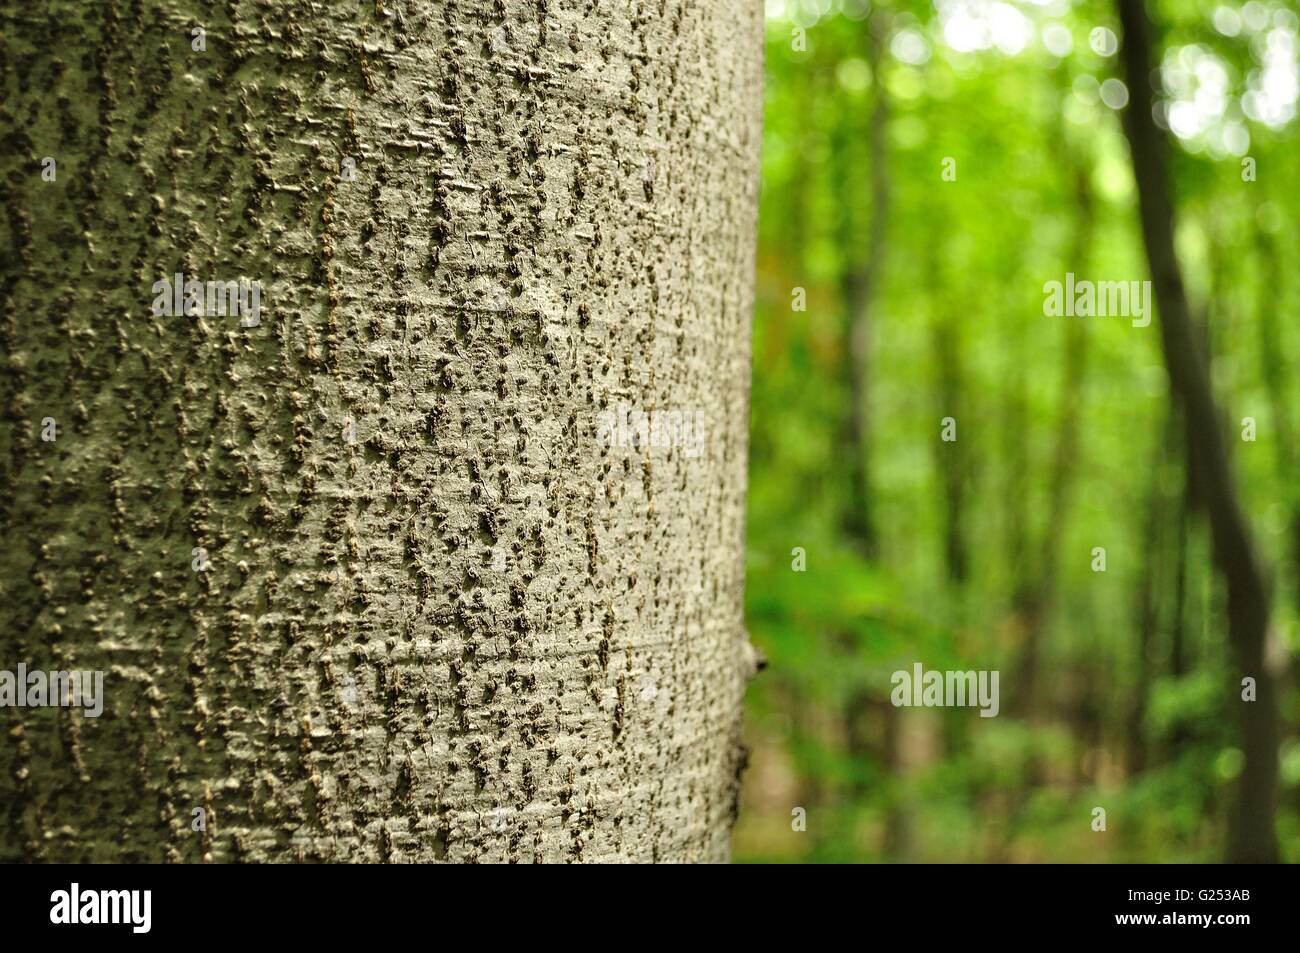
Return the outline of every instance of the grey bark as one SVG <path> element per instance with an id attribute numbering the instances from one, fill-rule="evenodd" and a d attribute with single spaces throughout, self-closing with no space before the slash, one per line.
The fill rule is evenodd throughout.
<path id="1" fill-rule="evenodd" d="M 104 670 L 106 709 L 99 719 L 58 708 L 0 708 L 0 858 L 38 860 L 303 860 L 396 861 L 725 860 L 737 801 L 742 690 L 755 662 L 742 627 L 742 558 L 763 24 L 761 6 L 744 0 L 628 4 L 597 0 L 202 2 L 198 0 L 33 4 L 4 0 L 0 47 L 2 408 L 0 427 L 0 665 Z M 151 284 L 178 271 L 200 279 L 262 282 L 260 326 L 221 316 L 154 316 Z M 619 410 L 703 413 L 705 439 L 633 443 L 599 430 Z M 41 180 L 41 157 L 57 158 L 57 181 Z M 39 438 L 44 417 L 57 419 L 57 440 Z M 202 26 L 207 51 L 193 50 L 191 29 Z"/>

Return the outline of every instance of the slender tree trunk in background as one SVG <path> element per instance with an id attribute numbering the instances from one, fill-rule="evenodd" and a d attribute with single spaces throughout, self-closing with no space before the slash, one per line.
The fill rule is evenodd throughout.
<path id="1" fill-rule="evenodd" d="M 1173 580 L 1169 626 L 1168 673 L 1174 679 L 1182 678 L 1194 668 L 1195 658 L 1191 651 L 1192 643 L 1188 637 L 1189 623 L 1187 610 L 1189 586 L 1190 543 L 1196 507 L 1189 473 L 1184 468 L 1182 485 L 1177 495 L 1173 517 Z M 1160 761 L 1167 763 L 1176 761 L 1193 735 L 1186 721 L 1181 721 L 1173 727 L 1160 752 Z M 1180 455 L 1184 441 L 1182 423 L 1177 419 L 1178 409 L 1174 406 L 1169 454 L 1171 459 Z"/>
<path id="2" fill-rule="evenodd" d="M 1013 677 L 1008 682 L 1014 687 L 1008 700 L 1007 710 L 1018 717 L 1027 716 L 1035 706 L 1041 624 L 1040 593 L 1045 581 L 1037 561 L 1030 558 L 1030 502 L 1027 498 L 1027 479 L 1029 428 L 1025 404 L 1026 396 L 1023 363 L 1023 348 L 1018 343 L 1008 350 L 1016 353 L 1015 365 L 1007 367 L 1004 378 L 1007 392 L 1002 423 L 1003 444 L 998 455 L 1006 477 L 1003 498 L 1006 560 L 1009 568 L 1011 621 L 1016 640 Z M 1050 523 L 1044 523 L 1043 551 L 1047 549 L 1046 540 L 1055 536 Z"/>
<path id="3" fill-rule="evenodd" d="M 970 439 L 973 417 L 966 410 L 961 338 L 963 323 L 945 294 L 941 291 L 936 294 L 938 311 L 932 322 L 931 335 L 933 360 L 937 371 L 938 420 L 934 421 L 936 429 L 936 452 L 935 463 L 944 500 L 942 512 L 942 538 L 943 560 L 950 589 L 955 594 L 963 588 L 968 572 L 965 505 L 968 459 L 963 441 Z M 934 276 L 936 290 L 945 288 L 943 249 L 937 239 L 929 247 L 927 273 Z M 951 417 L 957 422 L 956 441 L 942 441 L 942 419 Z"/>
<path id="4" fill-rule="evenodd" d="M 1175 557 L 1176 562 L 1172 620 L 1170 630 L 1170 674 L 1176 678 L 1182 677 L 1191 669 L 1186 634 L 1187 566 L 1192 505 L 1190 488 L 1184 483 L 1177 515 Z"/>
<path id="5" fill-rule="evenodd" d="M 1019 614 L 1019 592 L 1035 571 L 1029 567 L 1032 501 L 1029 497 L 1029 458 L 1030 428 L 1024 339 L 1025 328 L 1013 325 L 1007 330 L 1000 356 L 1004 363 L 1001 377 L 1003 388 L 998 456 L 1003 476 L 1001 502 L 1005 557 L 1012 583 L 1011 599 L 1013 611 Z"/>
<path id="6" fill-rule="evenodd" d="M 1026 567 L 1014 604 L 1023 626 L 1023 639 L 1017 657 L 1013 710 L 1020 716 L 1032 711 L 1036 700 L 1043 639 L 1054 597 L 1059 565 L 1060 542 L 1064 533 L 1078 454 L 1080 408 L 1083 400 L 1088 358 L 1088 325 L 1081 321 L 1068 319 L 1064 325 L 1065 347 L 1065 364 L 1059 397 L 1060 415 L 1051 473 L 1047 516 L 1043 531 L 1039 561 L 1036 567 Z M 1086 167 L 1074 164 L 1072 172 L 1076 217 L 1075 238 L 1069 264 L 1077 274 L 1085 274 L 1092 242 L 1094 217 L 1092 196 Z M 1062 135 L 1062 149 L 1068 156 L 1073 154 L 1067 147 Z"/>
<path id="7" fill-rule="evenodd" d="M 869 400 L 869 387 L 873 358 L 873 311 L 879 296 L 877 287 L 884 259 L 890 201 L 887 131 L 889 111 L 888 93 L 882 78 L 882 32 L 888 28 L 882 14 L 876 13 L 864 30 L 867 62 L 871 70 L 873 104 L 869 119 L 867 137 L 871 200 L 866 246 L 859 255 L 855 232 L 851 227 L 854 205 L 852 194 L 842 195 L 840 215 L 845 227 L 841 235 L 841 247 L 848 261 L 841 274 L 842 303 L 845 310 L 845 360 L 850 403 L 846 424 L 848 454 L 849 504 L 842 523 L 852 545 L 868 558 L 875 558 L 878 549 L 869 461 L 872 453 Z M 847 189 L 856 173 L 848 170 L 840 178 L 841 187 Z"/>
<path id="8" fill-rule="evenodd" d="M 827 745 L 823 723 L 822 710 L 805 686 L 787 681 L 779 681 L 784 673 L 774 672 L 772 695 L 788 714 L 790 726 L 790 749 L 796 759 L 800 752 L 819 749 Z M 824 816 L 825 809 L 834 802 L 834 794 L 829 788 L 825 774 L 821 771 L 808 769 L 805 762 L 796 761 L 794 773 L 797 778 L 797 807 L 803 807 L 808 815 Z M 811 834 L 812 854 L 816 857 L 839 831 L 831 829 L 833 825 L 813 824 L 807 833 Z"/>
<path id="9" fill-rule="evenodd" d="M 1286 558 L 1288 565 L 1295 611 L 1300 612 L 1300 491 L 1295 475 L 1300 469 L 1300 452 L 1296 445 L 1288 397 L 1289 383 L 1284 362 L 1280 359 L 1284 338 L 1277 316 L 1288 287 L 1277 242 L 1270 231 L 1261 227 L 1257 234 L 1257 257 L 1262 269 L 1261 287 L 1267 292 L 1258 303 L 1258 338 L 1261 368 L 1273 422 L 1275 457 L 1278 485 L 1286 488 L 1289 497 L 1285 502 L 1288 518 Z M 1288 670 L 1279 678 L 1278 698 L 1287 698 L 1293 685 L 1294 671 Z M 1291 795 L 1293 802 L 1300 805 L 1300 791 Z"/>
<path id="10" fill-rule="evenodd" d="M 1155 436 L 1148 472 L 1150 477 L 1140 552 L 1143 556 L 1134 595 L 1133 626 L 1137 636 L 1135 644 L 1136 677 L 1124 727 L 1126 773 L 1131 776 L 1141 773 L 1148 765 L 1149 748 L 1145 725 L 1151 688 L 1155 675 L 1154 649 L 1159 621 L 1159 594 L 1162 577 L 1161 569 L 1166 561 L 1163 543 L 1168 506 L 1167 496 L 1163 486 L 1164 462 L 1177 447 L 1175 411 L 1170 407 Z"/>
<path id="11" fill-rule="evenodd" d="M 1270 862 L 1278 859 L 1274 820 L 1277 793 L 1279 727 L 1276 682 L 1266 660 L 1269 609 L 1266 585 L 1233 484 L 1227 448 L 1213 398 L 1204 350 L 1197 339 L 1175 252 L 1171 187 L 1166 162 L 1167 140 L 1151 116 L 1154 36 L 1143 0 L 1117 0 L 1124 33 L 1123 61 L 1132 103 L 1122 112 L 1138 189 L 1142 228 L 1159 313 L 1161 337 L 1172 391 L 1185 421 L 1189 468 L 1196 473 L 1197 486 L 1209 519 L 1215 564 L 1227 584 L 1229 642 L 1238 676 L 1256 679 L 1257 701 L 1240 703 L 1245 762 L 1229 823 L 1227 858 L 1234 862 Z"/>
<path id="12" fill-rule="evenodd" d="M 57 708 L 5 708 L 0 857 L 10 860 L 725 860 L 742 765 L 741 696 L 754 659 L 742 629 L 742 560 L 763 17 L 755 3 L 432 2 L 66 4 L 55 18 L 10 2 L 0 43 L 3 381 L 0 667 L 103 670 L 105 707 L 99 719 Z M 260 280 L 260 325 L 241 328 L 238 317 L 155 316 L 151 286 L 178 271 L 198 280 Z M 703 427 L 669 447 L 621 438 L 620 410 L 703 413 Z M 41 157 L 57 159 L 57 181 L 42 181 Z M 58 422 L 55 442 L 39 438 L 44 417 Z M 191 48 L 194 26 L 206 28 L 206 51 Z"/>
<path id="13" fill-rule="evenodd" d="M 903 721 L 907 713 L 885 700 L 882 704 L 883 760 L 887 764 L 891 782 L 889 788 L 881 848 L 884 858 L 891 862 L 907 862 L 912 856 L 912 813 L 907 798 L 907 776 L 910 772 L 904 757 Z"/>
<path id="14" fill-rule="evenodd" d="M 968 574 L 967 550 L 965 528 L 965 467 L 967 456 L 960 447 L 960 439 L 950 443 L 940 442 L 939 453 L 944 495 L 944 558 L 949 583 L 955 591 L 963 586 Z M 962 406 L 962 383 L 956 323 L 944 318 L 935 329 L 934 337 L 941 377 L 940 393 L 944 415 L 962 419 L 957 410 Z"/>
<path id="15" fill-rule="evenodd" d="M 1276 452 L 1277 474 L 1281 485 L 1287 488 L 1291 496 L 1287 503 L 1289 530 L 1289 555 L 1297 611 L 1300 611 L 1300 488 L 1295 487 L 1295 475 L 1300 468 L 1300 455 L 1297 451 L 1287 396 L 1288 386 L 1284 364 L 1280 358 L 1282 337 L 1277 316 L 1277 304 L 1282 293 L 1283 279 L 1278 263 L 1278 247 L 1271 234 L 1261 229 L 1257 241 L 1257 254 L 1262 267 L 1261 286 L 1267 292 L 1258 303 L 1258 338 L 1261 373 L 1269 401 Z"/>
<path id="16" fill-rule="evenodd" d="M 1106 674 L 1110 670 L 1105 663 L 1115 660 L 1102 658 L 1102 664 L 1096 664 L 1096 659 L 1088 658 L 1082 662 L 1083 701 L 1081 707 L 1082 712 L 1079 722 L 1079 734 L 1086 754 L 1081 764 L 1083 784 L 1094 785 L 1099 782 L 1106 745 L 1106 730 L 1111 721 L 1111 714 L 1119 710 L 1118 706 L 1107 703 L 1106 694 L 1110 684 Z"/>
<path id="17" fill-rule="evenodd" d="M 841 530 L 850 548 L 869 560 L 878 557 L 878 546 L 869 461 L 872 453 L 868 387 L 872 364 L 872 321 L 884 254 L 890 198 L 887 143 L 888 99 L 881 75 L 881 31 L 887 27 L 878 13 L 863 31 L 866 59 L 871 70 L 873 105 L 868 119 L 867 156 L 871 186 L 866 243 L 861 246 L 855 225 L 856 193 L 851 187 L 861 170 L 847 167 L 840 171 L 840 247 L 845 259 L 840 278 L 844 323 L 844 375 L 848 382 L 849 408 L 844 423 L 849 489 L 841 520 Z M 897 767 L 895 737 L 898 712 L 887 702 L 877 705 L 869 688 L 860 685 L 848 693 L 843 714 L 846 752 L 858 764 L 878 763 L 892 777 Z M 899 808 L 892 806 L 886 818 L 886 852 L 901 845 L 894 833 Z M 870 718 L 883 718 L 885 742 L 876 752 L 867 723 Z M 861 803 L 869 792 L 859 776 L 850 783 L 847 793 L 851 803 Z M 858 647 L 853 637 L 845 632 L 840 641 L 850 665 L 854 665 Z M 854 155 L 846 143 L 837 154 Z"/>

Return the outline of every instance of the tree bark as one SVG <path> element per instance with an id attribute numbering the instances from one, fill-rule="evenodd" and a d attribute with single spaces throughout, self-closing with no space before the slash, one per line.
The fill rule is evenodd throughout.
<path id="1" fill-rule="evenodd" d="M 3 375 L 0 666 L 104 671 L 105 711 L 96 719 L 63 707 L 2 710 L 0 859 L 75 861 L 170 860 L 510 861 L 727 859 L 742 763 L 741 697 L 755 661 L 742 626 L 744 503 L 763 32 L 761 5 L 498 0 L 212 3 L 108 0 L 62 6 L 58 16 L 7 1 L 0 40 Z M 178 272 L 199 280 L 259 280 L 261 324 L 244 328 L 237 317 L 152 314 L 153 284 Z M 691 429 L 634 438 L 623 413 L 682 413 Z M 41 179 L 43 156 L 57 159 L 56 181 Z M 41 439 L 43 418 L 57 420 L 57 440 Z"/>
<path id="2" fill-rule="evenodd" d="M 1167 139 L 1152 119 L 1153 31 L 1143 0 L 1117 0 L 1124 36 L 1122 59 L 1133 102 L 1122 113 L 1138 189 L 1142 230 L 1151 272 L 1164 353 L 1173 396 L 1179 404 L 1185 424 L 1188 465 L 1209 520 L 1215 565 L 1227 585 L 1229 641 L 1238 676 L 1256 679 L 1257 701 L 1240 703 L 1245 762 L 1229 824 L 1227 857 L 1232 862 L 1271 862 L 1278 859 L 1274 820 L 1278 774 L 1279 727 L 1276 682 L 1265 657 L 1269 610 L 1267 588 L 1233 484 L 1227 448 L 1211 390 L 1206 357 L 1196 334 L 1174 247 L 1174 216 L 1166 157 Z"/>

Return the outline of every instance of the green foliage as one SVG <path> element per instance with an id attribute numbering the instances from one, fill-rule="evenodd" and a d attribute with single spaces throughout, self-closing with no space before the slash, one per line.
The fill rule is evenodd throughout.
<path id="1" fill-rule="evenodd" d="M 1121 32 L 1111 5 L 1011 3 L 1025 23 L 1023 42 L 970 51 L 947 3 L 878 3 L 874 21 L 855 0 L 828 5 L 787 0 L 768 4 L 767 101 L 754 340 L 747 599 L 749 631 L 772 663 L 750 687 L 752 761 L 734 846 L 737 861 L 1206 861 L 1220 858 L 1225 819 L 1241 757 L 1236 727 L 1241 675 L 1228 666 L 1224 594 L 1211 562 L 1205 519 L 1188 494 L 1176 408 L 1171 407 L 1156 318 L 1147 328 L 1122 319 L 1046 317 L 1043 284 L 1071 273 L 1099 281 L 1149 278 L 1121 115 L 1101 98 L 1119 65 L 1089 46 L 1094 27 Z M 1297 224 L 1295 120 L 1242 107 L 1267 67 L 1282 100 L 1296 73 L 1295 13 L 1273 1 L 1242 8 L 1214 0 L 1156 3 L 1166 85 L 1193 83 L 1158 108 L 1180 133 L 1172 156 L 1179 255 L 1198 320 L 1203 321 L 1243 504 L 1273 586 L 1273 629 L 1284 655 L 1295 655 L 1300 594 L 1300 437 Z M 901 709 L 890 705 L 890 674 L 918 662 L 934 670 L 1000 670 L 1003 711 L 984 719 L 973 709 Z M 887 199 L 877 277 L 864 306 L 872 346 L 863 363 L 867 441 L 858 449 L 850 437 L 851 278 L 871 263 L 876 163 L 883 163 Z M 1284 858 L 1300 860 L 1300 698 L 1292 685 L 1284 698 L 1279 837 Z M 861 450 L 877 541 L 873 550 L 848 530 L 854 457 Z M 1030 632 L 1038 632 L 1037 691 L 1025 706 L 1012 706 Z M 1044 31 L 1065 28 L 1072 42 L 1068 56 L 1049 52 Z M 883 150 L 872 149 L 872 115 L 884 95 Z M 954 524 L 966 571 L 956 573 L 949 555 Z M 957 418 L 957 443 L 940 442 L 940 420 Z M 790 810 L 807 809 L 807 831 L 791 830 Z M 1093 572 L 1092 548 L 1106 547 L 1107 571 Z M 1258 439 L 1242 441 L 1241 418 L 1255 418 Z M 1095 806 L 1107 809 L 1107 831 L 1091 830 Z M 1243 180 L 1243 156 L 1255 160 L 1256 180 Z M 807 555 L 803 572 L 792 568 L 795 546 Z M 955 159 L 955 181 L 943 179 L 946 158 Z"/>

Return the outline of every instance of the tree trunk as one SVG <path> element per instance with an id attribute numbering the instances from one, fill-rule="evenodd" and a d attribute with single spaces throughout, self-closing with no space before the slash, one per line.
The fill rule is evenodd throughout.
<path id="1" fill-rule="evenodd" d="M 1289 516 L 1288 555 L 1296 600 L 1300 600 L 1300 492 L 1294 488 L 1293 476 L 1300 467 L 1300 459 L 1291 422 L 1287 396 L 1289 389 L 1285 363 L 1280 357 L 1282 335 L 1277 318 L 1278 302 L 1284 293 L 1285 283 L 1279 264 L 1279 251 L 1276 240 L 1268 231 L 1261 230 L 1256 239 L 1257 255 L 1262 267 L 1260 278 L 1261 294 L 1257 306 L 1259 360 L 1262 378 L 1268 398 L 1276 449 L 1276 465 L 1279 484 L 1288 488 L 1289 498 L 1285 503 Z M 1295 608 L 1300 610 L 1300 601 Z"/>
<path id="2" fill-rule="evenodd" d="M 972 403 L 964 381 L 965 369 L 963 326 L 958 310 L 946 292 L 942 244 L 938 239 L 929 246 L 926 273 L 932 276 L 937 293 L 930 331 L 932 360 L 937 374 L 937 398 L 935 428 L 935 465 L 943 499 L 941 535 L 943 564 L 950 597 L 954 600 L 960 599 L 968 576 L 968 546 L 965 505 L 967 485 L 971 478 L 971 458 L 965 449 L 973 429 Z M 948 441 L 941 439 L 944 418 L 952 418 L 957 424 L 955 439 Z"/>
<path id="3" fill-rule="evenodd" d="M 883 35 L 889 27 L 885 14 L 877 12 L 863 32 L 866 59 L 872 74 L 872 102 L 867 131 L 867 157 L 870 179 L 870 210 L 865 244 L 861 244 L 854 225 L 856 206 L 852 185 L 860 170 L 844 169 L 840 175 L 841 253 L 847 257 L 840 276 L 842 306 L 844 310 L 844 361 L 849 393 L 849 410 L 844 424 L 849 485 L 848 502 L 841 524 L 851 546 L 866 558 L 877 559 L 879 547 L 869 461 L 873 455 L 869 388 L 874 362 L 874 313 L 880 296 L 879 286 L 885 256 L 891 193 L 887 131 L 890 111 L 888 93 L 882 74 Z"/>
<path id="4" fill-rule="evenodd" d="M 1146 725 L 1152 687 L 1158 673 L 1154 651 L 1160 619 L 1158 594 L 1165 575 L 1163 570 L 1166 560 L 1165 532 L 1170 504 L 1164 486 L 1164 461 L 1175 453 L 1178 447 L 1176 414 L 1170 409 L 1165 415 L 1152 442 L 1152 455 L 1149 465 L 1149 480 L 1140 549 L 1142 555 L 1134 593 L 1133 627 L 1136 635 L 1134 652 L 1136 675 L 1124 724 L 1125 762 L 1127 775 L 1131 777 L 1144 772 L 1148 766 L 1150 753 Z"/>
<path id="5" fill-rule="evenodd" d="M 1192 503 L 1190 486 L 1185 479 L 1180 495 L 1178 512 L 1176 517 L 1175 576 L 1171 630 L 1169 669 L 1173 678 L 1181 678 L 1191 669 L 1186 636 L 1187 567 Z"/>
<path id="6" fill-rule="evenodd" d="M 888 29 L 886 15 L 878 11 L 861 33 L 861 46 L 872 74 L 872 103 L 867 126 L 867 162 L 870 181 L 870 205 L 864 242 L 856 226 L 861 218 L 856 185 L 862 167 L 852 165 L 857 155 L 845 142 L 836 152 L 846 160 L 838 175 L 840 215 L 838 239 L 843 259 L 840 275 L 841 301 L 844 310 L 843 359 L 849 394 L 849 409 L 843 424 L 849 485 L 839 525 L 847 546 L 865 559 L 878 559 L 879 551 L 869 462 L 873 454 L 869 392 L 873 359 L 873 322 L 884 255 L 891 192 L 887 132 L 889 112 L 888 94 L 882 75 L 882 37 Z M 896 769 L 896 712 L 891 704 L 873 705 L 872 690 L 860 683 L 847 694 L 842 714 L 846 754 L 861 766 L 877 763 L 891 776 Z M 855 637 L 845 632 L 839 640 L 847 667 L 858 667 L 858 646 Z M 869 793 L 860 772 L 848 786 L 847 795 L 852 806 L 866 801 Z M 886 743 L 873 751 L 867 721 L 883 718 Z M 886 845 L 897 846 L 900 842 L 892 836 L 901 812 L 891 809 L 886 819 Z M 848 128 L 847 135 L 857 135 L 857 128 Z"/>
<path id="7" fill-rule="evenodd" d="M 56 708 L 5 708 L 0 858 L 37 860 L 726 860 L 742 762 L 741 695 L 755 661 L 742 627 L 744 505 L 763 24 L 761 5 L 472 0 L 226 4 L 102 2 L 6 11 L 0 47 L 3 350 L 1 666 L 104 671 L 102 717 Z M 157 313 L 154 283 L 178 272 L 199 281 L 260 281 L 260 318 Z M 654 413 L 656 429 L 636 439 L 637 413 Z M 57 159 L 57 180 L 42 180 L 44 156 Z M 41 439 L 44 418 L 56 420 L 57 439 Z"/>
<path id="8" fill-rule="evenodd" d="M 1066 531 L 1070 499 L 1079 451 L 1080 410 L 1086 389 L 1088 354 L 1088 327 L 1080 321 L 1064 323 L 1064 365 L 1059 396 L 1060 415 L 1052 461 L 1047 510 L 1036 567 L 1020 566 L 1013 602 L 1018 618 L 1022 620 L 1023 640 L 1017 652 L 1015 690 L 1010 708 L 1021 716 L 1036 712 L 1043 645 L 1056 592 L 1061 540 Z M 1075 220 L 1074 239 L 1067 265 L 1077 273 L 1086 274 L 1093 240 L 1094 208 L 1087 168 L 1071 160 L 1068 170 L 1075 199 Z M 1062 131 L 1058 141 L 1063 155 L 1072 155 L 1071 146 Z"/>
<path id="9" fill-rule="evenodd" d="M 1195 473 L 1195 486 L 1208 514 L 1215 563 L 1227 586 L 1229 641 L 1238 678 L 1255 678 L 1258 700 L 1240 703 L 1245 762 L 1229 824 L 1228 860 L 1236 862 L 1270 862 L 1278 859 L 1274 820 L 1278 774 L 1279 723 L 1276 681 L 1265 660 L 1269 609 L 1267 588 L 1233 484 L 1225 439 L 1212 393 L 1204 350 L 1196 335 L 1174 247 L 1173 207 L 1166 158 L 1167 137 L 1156 127 L 1151 113 L 1153 33 L 1143 0 L 1118 0 L 1124 35 L 1123 60 L 1132 102 L 1123 114 L 1138 190 L 1142 229 L 1160 321 L 1161 337 L 1173 396 L 1178 401 L 1185 424 L 1189 469 Z"/>

